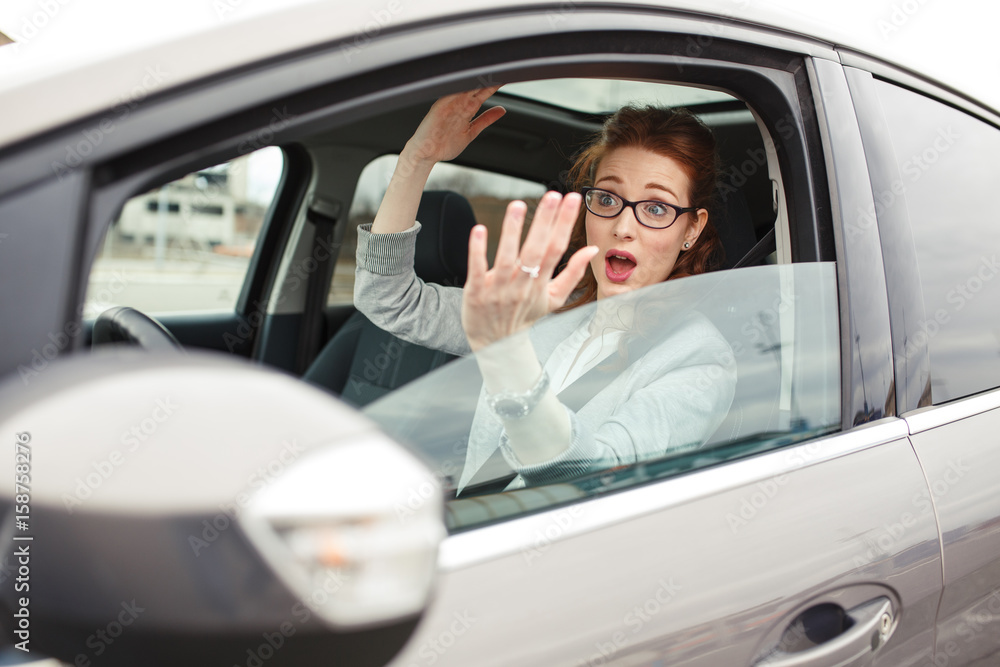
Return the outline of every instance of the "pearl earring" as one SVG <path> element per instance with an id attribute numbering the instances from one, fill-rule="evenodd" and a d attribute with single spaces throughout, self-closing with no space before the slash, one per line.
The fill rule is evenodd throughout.
<path id="1" fill-rule="evenodd" d="M 691 243 L 689 242 L 685 242 L 683 246 L 684 249 L 689 249 L 691 245 Z"/>

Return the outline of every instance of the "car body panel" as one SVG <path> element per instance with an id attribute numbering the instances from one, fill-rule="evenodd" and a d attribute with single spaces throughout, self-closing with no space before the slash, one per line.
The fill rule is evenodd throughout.
<path id="1" fill-rule="evenodd" d="M 441 549 L 442 574 L 437 595 L 416 634 L 392 665 L 536 665 L 624 664 L 747 665 L 765 649 L 764 636 L 792 621 L 788 614 L 803 603 L 857 585 L 888 581 L 901 601 L 899 627 L 874 664 L 916 665 L 930 656 L 940 577 L 936 527 L 932 511 L 917 515 L 908 500 L 927 489 L 901 421 L 892 419 L 851 434 L 839 435 L 740 462 L 447 538 Z M 913 511 L 913 522 L 898 539 L 887 537 L 905 512 Z"/>
<path id="2" fill-rule="evenodd" d="M 940 525 L 943 554 L 944 589 L 938 616 L 937 654 L 950 658 L 949 664 L 987 664 L 974 661 L 997 657 L 1000 646 L 1000 505 L 1000 478 L 995 473 L 1000 463 L 1000 393 L 994 391 L 938 407 L 921 410 L 906 417 L 914 447 L 927 477 L 930 493 L 914 497 L 913 503 L 934 508 Z"/>
<path id="3" fill-rule="evenodd" d="M 222 3 L 211 12 L 203 4 L 191 1 L 170 6 L 172 15 L 185 15 L 189 21 L 161 21 L 158 28 L 144 30 L 132 40 L 121 40 L 122 24 L 95 15 L 88 42 L 70 38 L 61 47 L 56 39 L 24 49 L 24 56 L 8 55 L 8 74 L 0 80 L 0 94 L 11 95 L 13 113 L 0 128 L 0 147 L 135 98 L 137 85 L 143 97 L 151 91 L 142 88 L 144 79 L 155 84 L 152 88 L 181 86 L 256 62 L 339 41 L 345 44 L 345 57 L 364 50 L 371 38 L 432 22 L 447 22 L 484 16 L 492 20 L 505 13 L 534 11 L 541 30 L 568 28 L 592 6 L 620 5 L 619 16 L 636 10 L 635 3 L 583 0 L 567 5 L 545 5 L 507 0 L 480 1 L 473 7 L 457 0 L 431 3 L 386 3 L 376 0 L 346 4 L 336 1 L 283 3 L 246 1 Z M 726 37 L 741 25 L 769 25 L 772 42 L 783 34 L 823 45 L 839 45 L 875 57 L 888 58 L 911 70 L 934 69 L 935 61 L 919 50 L 898 49 L 874 25 L 862 32 L 839 7 L 817 3 L 805 11 L 798 2 L 752 2 L 675 0 L 666 7 L 682 22 L 685 14 L 716 20 L 711 37 Z M 73 105 L 53 105 L 44 91 L 53 85 L 74 101 Z M 296 26 L 296 30 L 274 31 L 277 19 Z M 662 12 L 664 5 L 660 3 L 643 8 L 652 13 Z M 681 27 L 696 33 L 705 31 L 703 24 Z M 107 30 L 114 39 L 98 39 Z M 121 21 L 132 13 L 124 6 Z"/>

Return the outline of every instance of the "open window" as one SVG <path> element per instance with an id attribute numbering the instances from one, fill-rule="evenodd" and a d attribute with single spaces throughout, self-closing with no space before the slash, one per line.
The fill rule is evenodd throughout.
<path id="1" fill-rule="evenodd" d="M 267 261 L 250 267 L 257 301 L 237 304 L 241 318 L 258 317 L 253 357 L 292 370 L 294 356 L 309 358 L 304 377 L 364 409 L 385 429 L 427 457 L 453 493 L 452 528 L 461 529 L 578 498 L 673 475 L 811 438 L 840 427 L 841 347 L 833 245 L 822 160 L 815 149 L 818 134 L 801 58 L 760 48 L 729 44 L 714 57 L 683 58 L 650 33 L 602 34 L 595 42 L 592 35 L 567 35 L 545 42 L 546 56 L 524 62 L 517 47 L 480 46 L 466 53 L 460 71 L 453 60 L 427 58 L 416 80 L 413 69 L 388 68 L 364 79 L 378 89 L 369 93 L 327 82 L 302 96 L 269 102 L 234 118 L 249 135 L 279 107 L 288 119 L 272 136 L 287 154 L 305 155 L 312 169 L 291 173 L 273 208 L 279 211 Z M 652 436 L 629 457 L 609 458 L 579 474 L 499 485 L 502 474 L 462 480 L 465 450 L 481 393 L 474 360 L 457 360 L 400 340 L 375 338 L 359 327 L 350 298 L 354 228 L 371 214 L 385 184 L 390 156 L 399 152 L 434 99 L 442 95 L 502 81 L 506 84 L 487 104 L 503 104 L 508 114 L 483 134 L 429 186 L 473 200 L 471 220 L 487 223 L 506 198 L 534 198 L 546 189 L 566 190 L 570 160 L 616 108 L 625 103 L 686 106 L 714 131 L 722 166 L 713 221 L 721 235 L 726 256 L 720 271 L 658 286 L 642 296 L 655 312 L 671 304 L 707 326 L 724 346 L 716 364 L 690 381 L 692 386 L 728 383 L 722 403 L 696 434 Z M 226 159 L 226 149 L 217 147 L 187 162 L 197 174 Z M 469 234 L 444 227 L 440 237 L 463 252 Z M 464 263 L 449 263 L 448 287 L 460 286 Z M 145 166 L 140 157 L 126 155 L 112 171 Z M 311 331 L 319 338 L 315 353 L 300 354 Z M 149 183 L 156 168 L 148 165 L 131 182 Z M 113 192 L 94 205 L 114 208 Z M 630 54 L 626 62 L 617 56 L 626 43 Z M 559 316 L 568 320 L 586 310 Z"/>
<path id="2" fill-rule="evenodd" d="M 452 164 L 442 165 L 427 187 L 427 198 L 443 189 L 477 202 L 470 207 L 476 222 L 497 226 L 507 199 L 537 197 L 547 188 L 565 191 L 570 157 L 595 134 L 606 116 L 624 103 L 686 106 L 714 131 L 721 164 L 717 206 L 711 217 L 721 235 L 726 258 L 717 272 L 656 285 L 621 300 L 616 308 L 654 313 L 646 348 L 664 351 L 677 343 L 675 322 L 686 322 L 720 343 L 713 361 L 681 372 L 675 383 L 649 405 L 663 413 L 643 421 L 620 402 L 604 417 L 635 422 L 624 427 L 636 449 L 632 456 L 608 456 L 601 462 L 567 461 L 564 472 L 536 478 L 517 474 L 502 457 L 469 457 L 470 437 L 498 426 L 483 415 L 482 379 L 473 358 L 453 359 L 358 322 L 357 314 L 335 333 L 306 378 L 360 406 L 388 432 L 427 458 L 449 495 L 449 527 L 458 530 L 714 465 L 736 458 L 808 440 L 840 428 L 840 362 L 839 315 L 835 266 L 803 251 L 795 245 L 815 234 L 813 217 L 792 219 L 789 202 L 801 202 L 784 185 L 801 186 L 801 175 L 788 179 L 787 165 L 793 156 L 791 111 L 774 121 L 749 101 L 715 88 L 623 78 L 575 78 L 512 82 L 486 103 L 504 105 L 508 115 L 486 131 Z M 350 192 L 313 194 L 351 202 L 328 303 L 339 308 L 350 301 L 357 224 L 369 222 L 395 162 L 391 156 L 373 158 L 399 149 L 430 104 L 426 101 L 370 116 L 319 134 L 323 155 L 370 155 Z M 599 376 L 583 394 L 643 392 L 629 384 L 628 362 L 622 369 Z M 444 215 L 439 228 L 421 233 L 461 238 L 454 264 L 464 266 L 465 243 L 471 223 L 452 224 Z M 720 401 L 685 425 L 666 413 L 683 411 L 686 400 L 696 403 L 706 391 Z M 593 305 L 553 317 L 553 327 L 567 335 L 597 307 Z M 418 265 L 416 275 L 448 287 L 461 286 L 462 274 L 443 280 L 422 276 Z M 324 380 L 323 373 L 335 376 L 334 386 Z"/>

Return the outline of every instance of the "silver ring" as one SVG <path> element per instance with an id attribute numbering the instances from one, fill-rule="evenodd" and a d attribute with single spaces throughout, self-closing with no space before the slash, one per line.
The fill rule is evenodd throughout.
<path id="1" fill-rule="evenodd" d="M 519 268 L 521 271 L 530 275 L 530 277 L 534 279 L 539 277 L 540 266 L 529 267 L 524 265 L 520 265 Z"/>

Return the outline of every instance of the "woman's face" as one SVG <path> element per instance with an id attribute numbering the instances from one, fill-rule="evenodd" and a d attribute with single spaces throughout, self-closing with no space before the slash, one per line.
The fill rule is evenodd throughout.
<path id="1" fill-rule="evenodd" d="M 597 300 L 667 280 L 686 241 L 693 248 L 708 218 L 707 210 L 702 209 L 680 215 L 670 227 L 663 229 L 648 228 L 639 223 L 632 208 L 627 206 L 615 218 L 601 218 L 587 211 L 585 220 L 587 243 L 598 247 L 599 251 L 590 263 L 597 281 Z M 677 161 L 641 148 L 626 147 L 610 151 L 599 164 L 593 186 L 613 193 L 632 202 L 654 200 L 682 207 L 690 206 L 690 180 Z"/>

